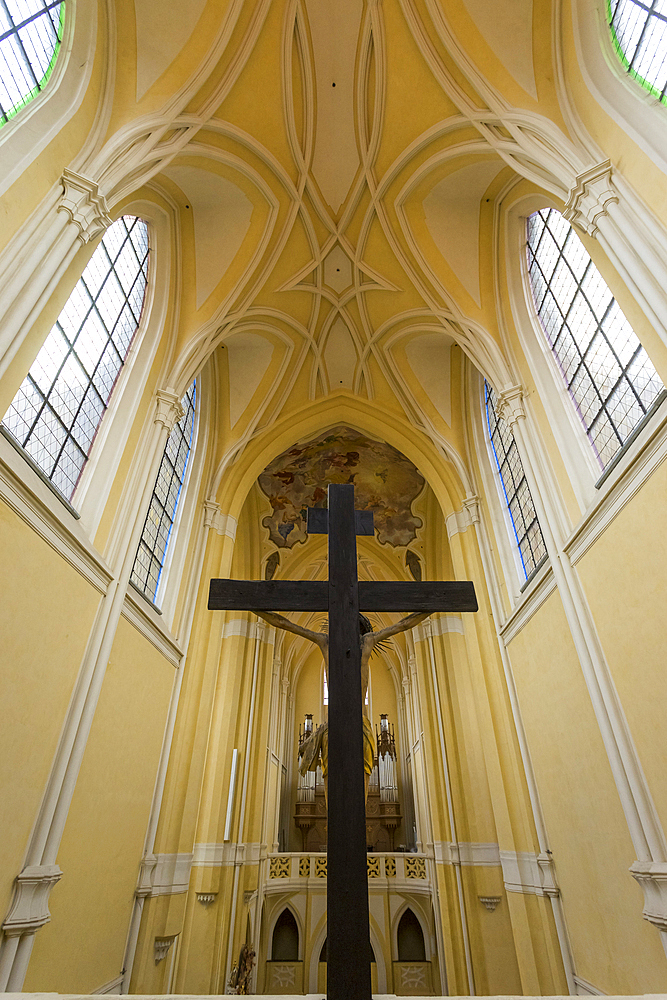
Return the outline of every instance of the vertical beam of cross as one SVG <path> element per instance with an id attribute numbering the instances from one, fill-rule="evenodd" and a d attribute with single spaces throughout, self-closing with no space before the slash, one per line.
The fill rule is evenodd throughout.
<path id="1" fill-rule="evenodd" d="M 361 664 L 354 499 L 354 485 L 338 484 L 328 488 L 329 635 L 328 776 L 327 905 L 327 1000 L 371 1000 L 370 950 L 363 753 Z"/>

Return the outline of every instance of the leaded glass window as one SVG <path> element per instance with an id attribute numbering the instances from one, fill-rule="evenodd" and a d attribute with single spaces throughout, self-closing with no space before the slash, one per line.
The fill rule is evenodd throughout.
<path id="1" fill-rule="evenodd" d="M 0 125 L 4 124 L 15 115 L 44 88 L 52 72 L 60 47 L 65 10 L 65 3 L 60 0 L 0 0 Z"/>
<path id="2" fill-rule="evenodd" d="M 529 216 L 527 249 L 530 282 L 537 313 L 562 375 L 601 467 L 605 468 L 646 413 L 664 387 L 652 363 L 582 243 L 562 215 L 553 209 L 544 209 Z"/>
<path id="3" fill-rule="evenodd" d="M 488 432 L 493 453 L 525 578 L 533 572 L 547 555 L 546 548 L 530 490 L 512 431 L 506 422 L 498 413 L 496 407 L 496 398 L 493 388 L 485 381 L 485 407 Z"/>
<path id="4" fill-rule="evenodd" d="M 613 42 L 620 58 L 628 73 L 632 76 L 654 96 L 663 103 L 667 103 L 667 3 L 663 0 L 608 0 L 608 16 Z"/>
<path id="5" fill-rule="evenodd" d="M 131 576 L 132 583 L 154 601 L 156 597 L 176 516 L 176 511 L 186 475 L 195 426 L 196 384 L 194 381 L 182 401 L 184 414 L 170 433 L 161 462 Z"/>
<path id="6" fill-rule="evenodd" d="M 139 323 L 144 301 L 147 282 L 149 249 L 147 224 L 134 216 L 124 216 L 110 226 L 90 260 L 24 380 L 3 420 L 4 425 L 60 492 L 71 500 Z"/>

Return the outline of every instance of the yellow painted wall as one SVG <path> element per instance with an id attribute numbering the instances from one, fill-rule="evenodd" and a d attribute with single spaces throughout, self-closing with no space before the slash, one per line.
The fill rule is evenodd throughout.
<path id="1" fill-rule="evenodd" d="M 578 974 L 608 994 L 659 992 L 664 986 L 664 954 L 656 931 L 641 919 L 642 893 L 627 870 L 636 857 L 594 713 L 558 594 L 552 594 L 508 647 L 562 896 L 564 910 Z"/>
<path id="2" fill-rule="evenodd" d="M 662 824 L 667 825 L 667 772 L 664 753 L 665 707 L 667 699 L 667 672 L 665 668 L 665 596 L 667 585 L 667 464 L 663 462 L 641 489 L 614 519 L 602 536 L 579 561 L 577 566 L 608 664 Z"/>
<path id="3" fill-rule="evenodd" d="M 174 677 L 174 667 L 124 618 L 119 625 L 57 860 L 64 873 L 49 902 L 53 919 L 37 937 L 24 989 L 91 992 L 119 975 L 146 830 L 168 706 Z"/>
<path id="4" fill-rule="evenodd" d="M 0 847 L 0 907 L 5 913 L 11 898 L 13 880 L 22 868 L 28 841 L 42 799 L 67 710 L 101 594 L 41 538 L 5 503 L 0 501 L 0 702 L 7 708 L 0 732 L 0 785 L 2 792 Z"/>

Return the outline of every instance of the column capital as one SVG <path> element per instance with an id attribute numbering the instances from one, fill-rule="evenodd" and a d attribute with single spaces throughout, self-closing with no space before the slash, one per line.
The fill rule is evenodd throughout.
<path id="1" fill-rule="evenodd" d="M 476 495 L 472 495 L 463 499 L 462 504 L 463 509 L 467 511 L 469 519 L 471 524 L 480 523 L 480 498 Z"/>
<path id="2" fill-rule="evenodd" d="M 140 869 L 135 895 L 141 898 L 151 895 L 153 888 L 153 883 L 154 875 L 158 860 L 153 853 L 145 855 L 141 862 Z"/>
<path id="3" fill-rule="evenodd" d="M 635 861 L 629 869 L 630 873 L 640 886 L 644 894 L 644 902 L 643 917 L 660 931 L 667 932 L 667 862 L 645 862 Z"/>
<path id="4" fill-rule="evenodd" d="M 560 893 L 556 878 L 555 867 L 551 853 L 542 852 L 537 857 L 537 862 L 540 874 L 542 889 L 545 895 L 551 897 L 558 897 Z"/>
<path id="5" fill-rule="evenodd" d="M 163 425 L 170 432 L 178 421 L 183 417 L 185 412 L 178 395 L 172 390 L 168 388 L 163 390 L 159 388 L 156 392 L 156 411 L 154 419 L 155 423 Z"/>
<path id="6" fill-rule="evenodd" d="M 235 541 L 237 525 L 237 520 L 230 515 L 222 515 L 219 503 L 210 498 L 202 502 L 205 511 L 204 524 L 206 528 L 215 530 L 220 535 L 226 535 Z"/>
<path id="7" fill-rule="evenodd" d="M 1 928 L 7 937 L 13 937 L 24 934 L 33 934 L 51 920 L 48 902 L 51 890 L 61 877 L 63 873 L 57 865 L 35 865 L 26 867 L 16 878 L 14 896 L 8 914 Z"/>
<path id="8" fill-rule="evenodd" d="M 608 159 L 589 168 L 578 175 L 569 193 L 563 214 L 566 219 L 592 237 L 596 237 L 598 230 L 598 220 L 608 213 L 608 205 L 620 201 L 612 183 L 612 162 Z"/>
<path id="9" fill-rule="evenodd" d="M 505 389 L 497 395 L 496 412 L 510 427 L 520 419 L 524 419 L 526 415 L 523 400 L 525 394 L 523 386 L 516 384 Z"/>
<path id="10" fill-rule="evenodd" d="M 112 222 L 104 196 L 100 193 L 97 183 L 90 179 L 67 168 L 66 167 L 60 179 L 64 189 L 56 210 L 65 212 L 79 231 L 77 238 L 84 245 L 104 231 Z"/>
<path id="11" fill-rule="evenodd" d="M 220 505 L 215 500 L 209 499 L 203 500 L 204 514 L 204 526 L 209 529 L 214 526 L 216 515 L 220 515 Z"/>

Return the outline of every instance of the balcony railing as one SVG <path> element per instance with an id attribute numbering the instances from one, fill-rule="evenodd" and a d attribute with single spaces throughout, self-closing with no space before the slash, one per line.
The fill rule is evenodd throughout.
<path id="1" fill-rule="evenodd" d="M 399 853 L 368 854 L 367 859 L 368 879 L 380 879 L 414 881 L 418 883 L 429 879 L 426 855 L 397 852 Z M 269 855 L 267 859 L 268 865 L 267 880 L 294 879 L 327 879 L 327 857 L 325 853 L 304 854 L 300 853 L 282 853 Z"/>

